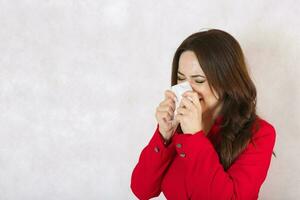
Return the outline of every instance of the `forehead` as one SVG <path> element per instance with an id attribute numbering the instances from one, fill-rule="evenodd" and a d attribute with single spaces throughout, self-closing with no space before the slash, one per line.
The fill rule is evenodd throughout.
<path id="1" fill-rule="evenodd" d="M 179 62 L 178 70 L 182 73 L 186 75 L 193 75 L 197 74 L 204 75 L 203 71 L 194 52 L 189 50 L 187 51 L 185 51 L 180 55 Z"/>

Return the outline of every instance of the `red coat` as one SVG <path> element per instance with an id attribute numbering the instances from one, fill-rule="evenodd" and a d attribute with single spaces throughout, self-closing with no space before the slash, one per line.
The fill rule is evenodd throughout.
<path id="1" fill-rule="evenodd" d="M 162 191 L 168 200 L 228 200 L 251 200 L 258 199 L 259 190 L 267 175 L 275 142 L 276 136 L 274 127 L 265 120 L 258 118 L 260 128 L 254 135 L 253 140 L 256 146 L 249 142 L 247 147 L 237 158 L 226 172 L 220 163 L 218 155 L 213 145 L 212 141 L 217 139 L 219 126 L 222 119 L 219 115 L 206 137 L 203 130 L 193 134 L 182 134 L 176 130 L 169 145 L 165 145 L 157 125 L 156 129 L 150 141 L 140 154 L 138 162 L 133 170 L 131 177 L 131 190 L 139 199 L 144 200 L 159 196 Z"/>

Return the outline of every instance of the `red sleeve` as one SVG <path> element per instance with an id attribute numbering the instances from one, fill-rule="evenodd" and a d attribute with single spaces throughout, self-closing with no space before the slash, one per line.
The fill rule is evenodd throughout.
<path id="1" fill-rule="evenodd" d="M 176 155 L 176 151 L 173 143 L 169 143 L 169 145 L 165 144 L 162 136 L 159 130 L 159 126 L 158 123 L 155 132 L 147 146 L 143 149 L 139 157 L 138 162 L 133 171 L 131 177 L 131 189 L 138 198 L 142 200 L 147 200 L 151 198 L 159 196 L 161 192 L 161 183 L 163 179 L 165 173 L 169 165 L 175 156 Z"/>
<path id="2" fill-rule="evenodd" d="M 266 177 L 270 163 L 276 136 L 275 134 L 275 130 L 271 124 L 263 123 L 258 131 L 254 136 L 253 139 L 255 146 L 250 142 L 247 147 L 238 157 L 228 170 L 225 171 L 213 146 L 202 130 L 194 134 L 177 134 L 173 141 L 176 143 L 181 143 L 180 148 L 176 148 L 176 151 L 183 156 L 181 156 L 182 162 L 185 162 L 187 169 L 187 181 L 191 190 L 191 199 L 194 200 L 202 199 L 221 200 L 241 200 L 250 200 L 257 199 L 260 188 Z"/>

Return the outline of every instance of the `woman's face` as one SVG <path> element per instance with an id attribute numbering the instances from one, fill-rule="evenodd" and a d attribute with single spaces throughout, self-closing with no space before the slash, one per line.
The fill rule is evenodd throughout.
<path id="1" fill-rule="evenodd" d="M 194 91 L 198 93 L 199 98 L 202 108 L 203 115 L 204 113 L 209 114 L 207 113 L 213 114 L 214 117 L 217 111 L 218 112 L 220 108 L 219 103 L 220 103 L 217 98 L 219 98 L 215 90 L 211 91 L 205 76 L 204 72 L 203 72 L 201 67 L 196 56 L 193 51 L 189 51 L 185 51 L 181 54 L 179 59 L 178 76 L 177 82 L 180 83 L 185 81 L 189 82 Z M 214 91 L 215 95 L 213 93 Z"/>

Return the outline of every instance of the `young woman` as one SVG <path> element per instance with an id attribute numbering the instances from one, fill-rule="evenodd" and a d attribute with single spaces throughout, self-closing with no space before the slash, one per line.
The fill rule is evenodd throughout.
<path id="1" fill-rule="evenodd" d="M 171 82 L 172 86 L 185 81 L 189 82 L 193 90 L 185 92 L 179 106 L 177 113 L 174 117 L 176 95 L 170 90 L 165 90 L 165 98 L 159 105 L 156 110 L 157 127 L 149 143 L 141 152 L 138 163 L 133 170 L 131 177 L 131 190 L 139 199 L 146 200 L 158 196 L 162 191 L 167 199 L 174 200 L 215 200 L 232 199 L 251 200 L 258 199 L 259 191 L 267 175 L 276 138 L 276 132 L 274 127 L 256 114 L 256 88 L 249 75 L 242 50 L 238 42 L 229 34 L 221 30 L 213 29 L 195 33 L 184 40 L 175 53 L 173 60 Z M 177 120 L 175 124 L 170 122 L 173 118 Z"/>

